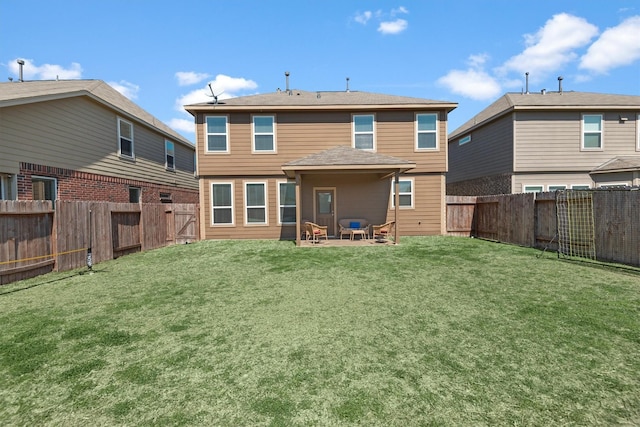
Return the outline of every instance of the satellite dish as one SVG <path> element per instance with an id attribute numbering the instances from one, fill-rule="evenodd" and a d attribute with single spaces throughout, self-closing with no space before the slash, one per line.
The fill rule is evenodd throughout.
<path id="1" fill-rule="evenodd" d="M 214 101 L 213 103 L 216 104 L 218 103 L 218 96 L 219 96 L 225 92 L 223 91 L 216 95 L 212 87 L 211 83 L 209 83 L 208 86 L 211 92 L 211 95 L 206 95 L 212 97 Z"/>

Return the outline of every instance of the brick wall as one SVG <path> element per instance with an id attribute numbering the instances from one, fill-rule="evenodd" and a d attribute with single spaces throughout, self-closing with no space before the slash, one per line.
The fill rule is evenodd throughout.
<path id="1" fill-rule="evenodd" d="M 146 203 L 157 203 L 161 201 L 160 193 L 170 194 L 172 203 L 199 203 L 198 190 L 181 189 L 175 186 L 154 184 L 147 182 L 83 172 L 28 163 L 20 163 L 20 172 L 17 176 L 18 200 L 31 200 L 33 197 L 32 176 L 55 178 L 57 182 L 57 199 L 62 200 L 97 201 L 103 201 L 129 203 L 129 187 L 136 187 L 141 189 L 141 202 Z"/>
<path id="2" fill-rule="evenodd" d="M 511 194 L 512 190 L 511 185 L 511 174 L 501 174 L 487 177 L 483 177 L 469 180 L 446 184 L 446 195 L 463 196 L 475 196 L 488 195 Z"/>

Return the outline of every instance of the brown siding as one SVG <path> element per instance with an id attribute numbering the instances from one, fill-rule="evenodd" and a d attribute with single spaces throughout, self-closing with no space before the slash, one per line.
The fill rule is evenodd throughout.
<path id="1" fill-rule="evenodd" d="M 117 114 L 97 103 L 83 97 L 74 97 L 66 99 L 0 108 L 0 127 L 3 154 L 0 160 L 0 168 L 3 172 L 18 173 L 20 161 L 109 176 L 121 177 L 161 184 L 177 185 L 193 189 L 198 187 L 193 172 L 193 150 L 173 140 L 176 152 L 176 171 L 165 171 L 164 136 L 128 118 L 123 118 L 133 124 L 135 161 L 122 159 L 117 156 Z"/>
<path id="2" fill-rule="evenodd" d="M 459 146 L 457 138 L 449 143 L 449 165 L 446 182 L 451 183 L 482 177 L 510 173 L 513 167 L 513 123 L 511 115 L 507 115 L 486 126 L 471 132 L 472 140 L 465 144 Z M 464 134 L 459 137 L 463 137 L 469 134 Z"/>
<path id="3" fill-rule="evenodd" d="M 637 155 L 636 115 L 628 112 L 611 112 L 595 111 L 591 114 L 604 114 L 603 133 L 603 150 L 597 151 L 581 151 L 581 127 L 582 111 L 559 112 L 517 112 L 516 145 L 516 156 L 515 171 L 520 172 L 545 171 L 589 171 L 614 157 L 619 156 Z M 619 116 L 628 117 L 628 121 L 624 122 L 619 121 Z"/>

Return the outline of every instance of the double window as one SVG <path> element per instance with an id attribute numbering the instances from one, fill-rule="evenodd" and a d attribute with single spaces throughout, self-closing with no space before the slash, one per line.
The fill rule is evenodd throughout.
<path id="1" fill-rule="evenodd" d="M 603 148 L 603 116 L 600 114 L 583 114 L 582 119 L 582 149 L 589 150 L 599 150 Z"/>
<path id="2" fill-rule="evenodd" d="M 262 152 L 272 153 L 276 151 L 275 134 L 275 116 L 253 116 L 253 152 L 261 153 Z"/>
<path id="3" fill-rule="evenodd" d="M 435 150 L 438 148 L 437 129 L 438 115 L 435 113 L 431 113 L 427 114 L 416 114 L 416 137 L 415 146 L 416 150 Z"/>
<path id="4" fill-rule="evenodd" d="M 229 182 L 215 182 L 211 184 L 211 201 L 212 205 L 211 222 L 212 225 L 234 225 L 233 200 L 233 183 Z"/>
<path id="5" fill-rule="evenodd" d="M 266 224 L 267 222 L 266 182 L 247 182 L 245 185 L 245 218 L 246 224 Z"/>
<path id="6" fill-rule="evenodd" d="M 131 123 L 119 118 L 118 119 L 118 153 L 121 157 L 134 158 L 134 147 L 133 126 Z"/>
<path id="7" fill-rule="evenodd" d="M 414 208 L 414 179 L 400 179 L 398 187 L 399 187 L 399 208 Z M 395 208 L 395 182 L 396 181 L 392 180 L 391 197 L 391 204 L 392 208 Z"/>
<path id="8" fill-rule="evenodd" d="M 175 147 L 173 142 L 166 140 L 165 143 L 165 153 L 166 163 L 165 165 L 167 170 L 175 170 Z"/>
<path id="9" fill-rule="evenodd" d="M 206 116 L 206 152 L 211 153 L 229 153 L 228 138 L 228 121 L 227 116 Z"/>
<path id="10" fill-rule="evenodd" d="M 295 186 L 295 182 L 278 182 L 278 199 L 279 213 L 278 222 L 281 224 L 295 224 L 296 220 L 296 205 Z"/>
<path id="11" fill-rule="evenodd" d="M 353 147 L 357 149 L 375 151 L 375 139 L 374 124 L 375 120 L 374 115 L 370 114 L 371 115 L 353 115 Z"/>

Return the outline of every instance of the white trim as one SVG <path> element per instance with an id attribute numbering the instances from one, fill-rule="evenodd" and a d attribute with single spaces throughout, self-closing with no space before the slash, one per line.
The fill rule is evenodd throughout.
<path id="1" fill-rule="evenodd" d="M 261 225 L 268 225 L 268 187 L 267 182 L 263 181 L 244 181 L 243 184 L 244 196 L 243 194 L 244 208 L 244 225 L 250 226 Z M 264 205 L 255 205 L 249 206 L 247 199 L 247 185 L 262 185 L 264 193 Z M 250 208 L 255 209 L 264 209 L 264 222 L 248 222 L 248 211 Z"/>
<path id="2" fill-rule="evenodd" d="M 640 151 L 640 112 L 636 117 L 636 151 Z"/>
<path id="3" fill-rule="evenodd" d="M 580 138 L 581 142 L 580 151 L 604 151 L 604 115 L 600 113 L 582 113 L 581 118 L 581 133 Z M 585 123 L 584 119 L 588 116 L 598 116 L 600 119 L 600 128 L 599 132 L 600 138 L 600 147 L 585 147 L 585 142 L 584 137 L 586 132 L 585 129 Z M 593 131 L 589 131 L 589 133 L 598 133 Z"/>
<path id="4" fill-rule="evenodd" d="M 296 184 L 295 180 L 276 180 L 277 206 L 277 221 L 278 225 L 296 225 L 295 215 L 293 222 L 282 222 L 281 209 L 284 207 L 294 207 L 297 211 L 297 207 L 295 204 L 295 199 L 294 201 L 294 205 L 283 205 L 281 202 L 281 195 L 280 188 L 281 184 L 288 184 L 293 185 L 295 191 L 295 184 Z"/>
<path id="5" fill-rule="evenodd" d="M 235 225 L 234 191 L 234 183 L 231 181 L 217 181 L 213 180 L 209 181 L 210 187 L 210 222 L 211 226 L 220 227 L 234 227 Z M 213 205 L 213 185 L 230 185 L 231 199 L 231 206 L 222 206 L 218 208 L 223 209 L 231 209 L 231 223 L 214 223 L 214 211 L 215 209 Z"/>
<path id="6" fill-rule="evenodd" d="M 415 188 L 415 179 L 412 177 L 399 177 L 399 183 L 410 181 L 411 183 L 411 192 L 409 193 L 404 192 L 400 191 L 399 196 L 410 194 L 411 198 L 411 206 L 406 206 L 400 205 L 399 209 L 415 209 L 415 197 L 416 193 Z M 395 178 L 391 178 L 391 183 L 390 200 L 391 198 L 390 208 L 393 209 L 395 208 L 395 198 L 394 194 L 395 186 Z"/>
<path id="7" fill-rule="evenodd" d="M 376 114 L 372 113 L 363 114 L 361 113 L 352 113 L 351 117 L 352 131 L 352 147 L 360 150 L 367 151 L 376 152 L 377 147 L 376 140 Z M 356 132 L 355 127 L 355 117 L 365 117 L 372 117 L 372 130 L 365 132 Z M 372 134 L 372 148 L 360 148 L 356 147 L 356 134 Z"/>
<path id="8" fill-rule="evenodd" d="M 439 117 L 438 113 L 415 113 L 414 118 L 415 126 L 414 124 L 415 133 L 414 150 L 419 152 L 426 151 L 439 151 L 439 140 L 438 136 L 439 130 Z M 435 130 L 424 131 L 419 131 L 418 126 L 418 116 L 435 116 Z M 435 134 L 435 147 L 424 147 L 426 148 L 419 147 L 419 134 Z"/>
<path id="9" fill-rule="evenodd" d="M 267 114 L 253 114 L 251 117 L 252 143 L 252 154 L 273 154 L 277 153 L 276 136 L 276 116 Z M 261 118 L 268 117 L 272 119 L 272 132 L 268 133 L 256 133 L 255 126 L 255 118 Z M 271 150 L 256 150 L 256 135 L 271 135 L 273 139 L 272 140 L 273 145 Z"/>
<path id="10" fill-rule="evenodd" d="M 135 159 L 134 138 L 134 127 L 132 123 L 119 117 L 117 119 L 118 147 L 118 156 L 127 159 Z M 121 123 L 124 123 L 130 126 L 131 132 L 131 138 L 123 137 L 121 134 Z M 122 154 L 122 139 L 130 141 L 131 145 L 131 154 Z"/>
<path id="11" fill-rule="evenodd" d="M 226 154 L 230 153 L 230 146 L 229 123 L 229 116 L 224 114 L 220 115 L 214 115 L 210 114 L 204 116 L 204 150 L 206 154 Z M 225 150 L 209 150 L 208 137 L 210 135 L 223 135 L 222 133 L 209 133 L 208 125 L 207 120 L 209 117 L 214 118 L 225 118 L 225 131 L 224 136 L 226 139 Z"/>
<path id="12" fill-rule="evenodd" d="M 175 171 L 176 169 L 176 162 L 175 147 L 175 143 L 169 140 L 165 139 L 165 168 L 169 171 Z M 172 152 L 171 156 L 173 159 L 173 166 L 169 166 L 167 159 L 169 156 L 168 144 L 171 144 L 172 148 Z"/>
<path id="13" fill-rule="evenodd" d="M 599 183 L 597 184 L 597 188 L 610 187 L 618 187 L 623 186 L 627 187 L 630 186 L 629 182 L 627 181 L 625 182 L 613 182 Z"/>
<path id="14" fill-rule="evenodd" d="M 567 189 L 567 186 L 564 184 L 551 184 L 547 185 L 547 191 L 552 192 L 550 191 L 565 190 Z M 561 188 L 557 188 L 554 190 L 551 189 L 551 187 L 563 187 Z"/>
<path id="15" fill-rule="evenodd" d="M 544 190 L 544 185 L 523 185 L 523 193 L 532 193 L 543 192 Z M 538 188 L 541 190 L 530 190 L 531 187 Z"/>
<path id="16" fill-rule="evenodd" d="M 575 188 L 578 187 L 587 187 L 588 189 L 592 189 L 591 184 L 572 184 L 571 187 L 571 189 L 585 189 L 583 188 Z"/>
<path id="17" fill-rule="evenodd" d="M 52 202 L 56 200 L 57 198 L 57 178 L 48 176 L 31 175 L 31 182 L 33 186 L 33 182 L 34 178 L 37 180 L 53 182 L 54 187 L 53 188 L 53 198 L 51 199 L 42 199 L 45 200 L 51 200 Z M 33 199 L 33 187 L 32 189 L 32 199 L 35 200 L 37 199 Z"/>

